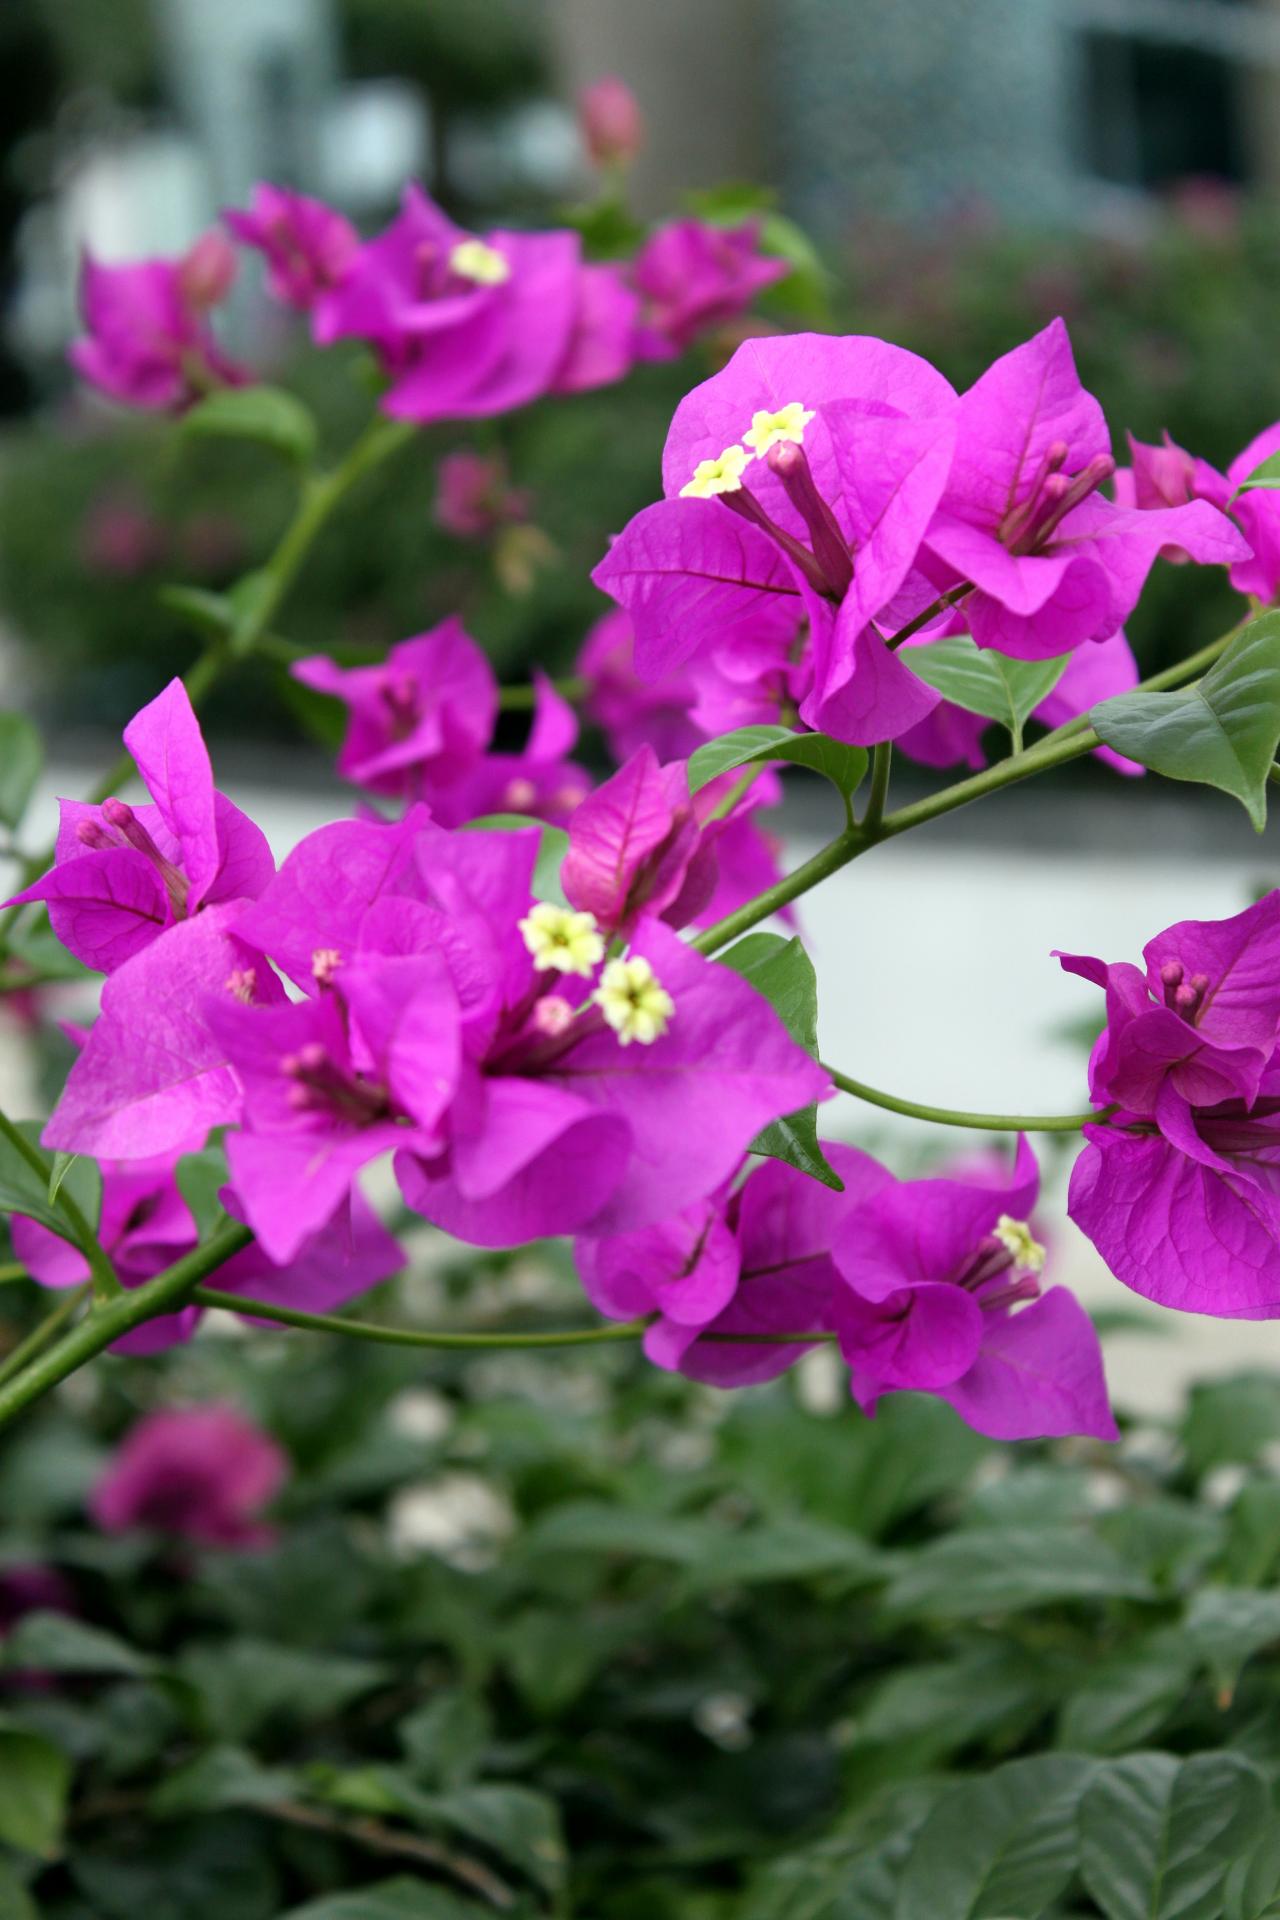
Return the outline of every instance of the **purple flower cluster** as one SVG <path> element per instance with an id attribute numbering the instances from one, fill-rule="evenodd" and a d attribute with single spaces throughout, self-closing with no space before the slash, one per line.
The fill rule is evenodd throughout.
<path id="1" fill-rule="evenodd" d="M 722 725 L 728 681 L 743 719 L 782 717 L 861 746 L 895 738 L 933 764 L 980 757 L 971 716 L 956 720 L 900 649 L 958 631 L 1009 656 L 1034 660 L 1072 654 L 1072 663 L 1045 705 L 1045 718 L 1067 717 L 1137 678 L 1122 630 L 1157 555 L 1168 548 L 1206 564 L 1248 567 L 1251 542 L 1225 512 L 1225 496 L 1122 504 L 1103 495 L 1116 474 L 1101 408 L 1079 383 L 1064 325 L 1059 321 L 999 360 L 963 395 L 919 357 L 875 338 L 804 335 L 747 341 L 723 370 L 687 395 L 674 415 L 663 458 L 664 500 L 642 511 L 617 538 L 593 577 L 632 617 L 636 673 L 659 688 L 678 671 L 692 677 L 696 720 Z M 1275 506 L 1253 505 L 1252 520 L 1275 515 Z"/>
<path id="2" fill-rule="evenodd" d="M 1224 922 L 1178 922 L 1144 948 L 1144 967 L 1062 954 L 1062 966 L 1106 991 L 1107 1023 L 1091 1058 L 1091 1091 L 1095 1104 L 1115 1109 L 1085 1130 L 1087 1143 L 1072 1172 L 1070 1213 L 1124 1284 L 1163 1305 L 1227 1318 L 1280 1317 L 1280 893 L 1275 892 Z"/>
<path id="3" fill-rule="evenodd" d="M 651 1360 L 717 1386 L 732 1387 L 774 1378 L 809 1350 L 808 1342 L 783 1335 L 834 1335 L 849 1373 L 850 1393 L 868 1413 L 885 1393 L 908 1390 L 931 1392 L 949 1401 L 971 1426 L 1000 1440 L 1069 1433 L 1115 1439 L 1096 1332 L 1071 1292 L 1059 1286 L 1041 1291 L 1045 1251 L 1028 1224 L 1039 1186 L 1035 1158 L 1023 1139 L 1012 1171 L 985 1163 L 956 1177 L 901 1182 L 868 1155 L 848 1146 L 826 1149 L 845 1187 L 837 1194 L 781 1163 L 769 1162 L 643 1232 L 579 1237 L 574 1248 L 586 1293 L 604 1314 L 619 1319 L 650 1316 L 644 1347 Z"/>
<path id="4" fill-rule="evenodd" d="M 203 739 L 178 682 L 133 721 L 126 735 L 155 799 L 151 807 L 66 808 L 57 865 L 26 897 L 48 899 L 63 938 L 90 964 L 109 970 L 99 1012 L 44 1135 L 47 1145 L 94 1155 L 108 1168 L 104 1228 L 126 1284 L 148 1277 L 191 1244 L 195 1229 L 172 1176 L 174 1158 L 203 1144 L 210 1127 L 229 1126 L 227 1207 L 251 1226 L 258 1245 L 232 1265 L 231 1284 L 306 1305 L 342 1300 L 398 1264 L 395 1249 L 351 1196 L 360 1169 L 390 1153 L 408 1205 L 472 1243 L 510 1246 L 544 1234 L 641 1228 L 716 1189 L 763 1126 L 829 1094 L 829 1081 L 747 982 L 682 943 L 668 925 L 705 906 L 717 883 L 715 849 L 739 824 L 733 813 L 705 822 L 652 761 L 605 785 L 575 836 L 570 898 L 591 896 L 595 911 L 534 898 L 539 830 L 450 832 L 416 804 L 398 822 L 343 821 L 310 834 L 276 873 L 258 831 L 216 794 Z M 37 1276 L 59 1285 L 82 1277 L 78 1260 L 31 1224 L 18 1230 Z M 632 778 L 647 795 L 647 817 L 618 840 L 614 787 Z M 182 1321 L 146 1335 L 171 1339 L 187 1329 Z M 612 892 L 604 862 L 617 853 Z"/>
<path id="5" fill-rule="evenodd" d="M 385 411 L 419 423 L 500 415 L 550 394 L 572 394 L 617 382 L 638 360 L 667 358 L 744 312 L 756 295 L 787 272 L 786 262 L 761 254 L 757 222 L 727 229 L 684 218 L 656 231 L 626 264 L 588 264 L 577 232 L 495 230 L 479 236 L 459 227 L 415 185 L 407 187 L 398 215 L 383 232 L 364 242 L 342 214 L 311 197 L 266 183 L 256 186 L 247 210 L 227 210 L 223 220 L 236 241 L 262 255 L 272 298 L 308 315 L 317 345 L 356 338 L 373 349 L 386 380 Z M 236 268 L 235 252 L 222 233 L 207 234 L 184 258 L 110 267 L 86 258 L 81 303 L 87 332 L 72 348 L 72 361 L 86 379 L 122 403 L 178 411 L 214 387 L 250 377 L 222 353 L 207 324 L 207 314 L 227 293 Z"/>

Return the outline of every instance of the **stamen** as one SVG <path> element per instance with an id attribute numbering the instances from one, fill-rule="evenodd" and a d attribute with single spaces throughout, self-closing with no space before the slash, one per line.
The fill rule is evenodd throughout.
<path id="1" fill-rule="evenodd" d="M 548 902 L 539 902 L 518 924 L 525 946 L 533 958 L 535 971 L 555 971 L 589 977 L 604 956 L 605 943 L 594 915 L 588 912 L 575 912 Z"/>
<path id="2" fill-rule="evenodd" d="M 557 1038 L 569 1029 L 575 1017 L 574 1009 L 568 1000 L 558 995 L 548 995 L 537 1002 L 532 1015 L 532 1023 L 536 1031 L 548 1037 Z"/>
<path id="3" fill-rule="evenodd" d="M 764 457 L 775 447 L 784 443 L 801 444 L 804 430 L 815 415 L 813 410 L 806 409 L 801 402 L 791 402 L 774 412 L 760 410 L 753 413 L 751 427 L 743 436 L 744 445 L 753 449 L 757 459 Z"/>
<path id="4" fill-rule="evenodd" d="M 250 967 L 234 969 L 225 982 L 225 987 L 232 997 L 242 1004 L 250 1005 L 254 1003 L 256 992 L 256 970 Z"/>
<path id="5" fill-rule="evenodd" d="M 853 578 L 853 565 L 845 537 L 831 509 L 818 491 L 803 448 L 791 440 L 772 445 L 767 457 L 767 464 L 780 480 L 789 498 L 805 522 L 811 538 L 814 556 L 827 579 L 830 596 L 837 600 L 843 599 Z"/>
<path id="6" fill-rule="evenodd" d="M 536 784 L 526 777 L 517 777 L 509 781 L 503 793 L 504 807 L 511 812 L 527 813 L 536 803 L 538 792 Z"/>
<path id="7" fill-rule="evenodd" d="M 295 1053 L 283 1056 L 280 1061 L 281 1073 L 294 1083 L 287 1093 L 288 1104 L 298 1112 L 312 1111 L 363 1124 L 384 1117 L 387 1111 L 387 1097 L 384 1089 L 343 1068 L 330 1055 L 322 1043 L 313 1041 L 305 1044 Z"/>
<path id="8" fill-rule="evenodd" d="M 647 959 L 637 956 L 629 959 L 616 959 L 609 962 L 603 972 L 600 985 L 592 997 L 624 1047 L 634 1041 L 649 1046 L 665 1033 L 675 1011 L 674 1002 L 655 975 Z"/>
<path id="9" fill-rule="evenodd" d="M 1067 514 L 1114 475 L 1116 463 L 1110 455 L 1098 455 L 1061 490 L 1055 489 L 1056 498 L 1048 512 L 1030 532 L 1034 548 L 1039 549 L 1044 546 Z M 1045 497 L 1048 497 L 1050 483 L 1046 482 Z M 1054 475 L 1050 480 L 1057 480 L 1063 476 Z"/>
<path id="10" fill-rule="evenodd" d="M 708 498 L 737 491 L 742 487 L 742 474 L 750 458 L 741 445 L 734 444 L 724 449 L 719 456 L 699 461 L 690 480 L 681 488 L 679 498 Z"/>
<path id="11" fill-rule="evenodd" d="M 477 238 L 469 238 L 455 245 L 449 255 L 449 267 L 454 274 L 482 286 L 494 286 L 505 282 L 511 275 L 511 265 L 500 251 Z"/>
<path id="12" fill-rule="evenodd" d="M 342 963 L 342 954 L 337 948 L 320 948 L 313 951 L 312 958 L 312 975 L 318 986 L 324 989 L 332 986 L 335 975 Z"/>
<path id="13" fill-rule="evenodd" d="M 103 818 L 120 836 L 123 841 L 145 856 L 157 870 L 169 895 L 176 917 L 185 918 L 187 909 L 188 881 L 178 868 L 161 853 L 150 834 L 129 805 L 116 798 L 108 798 L 102 805 Z"/>
<path id="14" fill-rule="evenodd" d="M 1069 455 L 1069 447 L 1064 440 L 1052 442 L 1043 457 L 1030 486 L 1021 503 L 1010 507 L 1006 513 L 998 531 L 1002 542 L 1009 546 L 1024 532 L 1034 517 L 1046 482 L 1050 476 L 1058 473 Z"/>

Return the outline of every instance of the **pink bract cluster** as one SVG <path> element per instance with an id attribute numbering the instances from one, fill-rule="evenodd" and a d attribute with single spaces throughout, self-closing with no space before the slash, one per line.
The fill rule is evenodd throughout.
<path id="1" fill-rule="evenodd" d="M 1070 1292 L 1043 1282 L 1047 1253 L 1032 1225 L 1039 1174 L 1029 1146 L 924 1180 L 902 1180 L 855 1147 L 830 1145 L 831 1187 L 769 1153 L 768 1130 L 830 1097 L 832 1079 L 750 982 L 682 937 L 754 901 L 779 878 L 775 850 L 757 816 L 780 795 L 775 767 L 690 778 L 698 747 L 745 726 L 779 725 L 861 748 L 894 741 L 923 764 L 983 766 L 985 718 L 946 700 L 925 675 L 929 648 L 959 635 L 1014 662 L 1058 662 L 1032 712 L 1053 727 L 1138 682 L 1124 627 L 1156 560 L 1225 567 L 1237 591 L 1269 602 L 1280 587 L 1280 498 L 1239 486 L 1280 443 L 1271 427 L 1222 474 L 1166 439 L 1120 471 L 1060 320 L 998 361 L 964 394 L 918 356 L 878 339 L 807 334 L 750 340 L 676 408 L 662 460 L 662 496 L 622 529 L 593 576 L 617 604 L 588 635 L 577 664 L 586 708 L 618 766 L 599 782 L 582 760 L 574 707 L 539 674 L 528 727 L 509 738 L 490 661 L 456 617 L 401 642 L 374 665 L 301 658 L 294 678 L 347 709 L 338 772 L 378 803 L 309 834 L 278 868 L 259 829 L 220 792 L 186 690 L 175 680 L 124 731 L 150 800 L 64 803 L 55 865 L 17 900 L 44 902 L 62 944 L 106 978 L 100 1005 L 43 1140 L 103 1164 L 102 1240 L 125 1286 L 141 1284 L 197 1243 L 177 1163 L 225 1128 L 225 1207 L 255 1240 L 213 1278 L 222 1290 L 301 1308 L 333 1307 L 397 1269 L 401 1254 L 359 1195 L 363 1170 L 388 1157 L 407 1207 L 467 1243 L 494 1248 L 571 1235 L 586 1293 L 606 1317 L 641 1321 L 651 1361 L 721 1387 L 773 1378 L 823 1338 L 839 1347 L 853 1397 L 869 1413 L 887 1392 L 930 1391 L 992 1437 L 1115 1433 L 1094 1328 Z M 576 232 L 464 232 L 414 187 L 386 232 L 364 242 L 336 211 L 266 185 L 226 225 L 264 258 L 273 297 L 308 314 L 316 341 L 363 340 L 380 361 L 389 413 L 417 421 L 486 416 L 619 379 L 637 359 L 667 357 L 736 315 L 780 272 L 753 228 L 674 222 L 623 265 L 586 263 Z M 1064 955 L 1063 965 L 1105 990 L 1107 1023 L 1090 1065 L 1096 1109 L 1071 1181 L 1071 1213 L 1122 1281 L 1153 1299 L 1194 1311 L 1258 1318 L 1280 1313 L 1280 894 L 1229 921 L 1179 923 L 1148 945 L 1145 969 Z M 241 373 L 222 358 L 206 323 L 235 266 L 227 241 L 210 236 L 180 262 L 86 271 L 85 376 L 136 405 L 177 408 Z M 495 455 L 459 451 L 442 472 L 438 517 L 463 538 L 485 538 L 528 508 Z M 38 1223 L 18 1221 L 14 1251 L 50 1287 L 83 1282 L 83 1256 Z M 606 90 L 590 105 L 593 151 L 620 165 L 639 132 Z M 193 1307 L 129 1337 L 150 1348 L 191 1332 Z"/>
<path id="2" fill-rule="evenodd" d="M 700 336 L 742 315 L 758 293 L 785 275 L 786 262 L 761 254 L 757 222 L 724 229 L 690 217 L 657 229 L 628 263 L 588 263 L 577 232 L 497 230 L 478 235 L 459 227 L 415 184 L 406 189 L 399 214 L 383 232 L 364 242 L 343 214 L 301 193 L 264 183 L 255 188 L 249 208 L 224 214 L 228 232 L 265 261 L 266 285 L 273 299 L 308 316 L 318 346 L 355 338 L 373 350 L 385 379 L 384 410 L 414 422 L 491 417 L 543 398 L 585 391 L 617 382 L 637 361 L 672 358 Z M 208 325 L 208 314 L 230 291 L 238 259 L 224 234 L 206 235 L 184 258 L 111 266 L 86 257 L 80 292 L 86 334 L 71 350 L 80 374 L 119 402 L 147 409 L 182 410 L 215 387 L 252 377 L 222 353 Z"/>

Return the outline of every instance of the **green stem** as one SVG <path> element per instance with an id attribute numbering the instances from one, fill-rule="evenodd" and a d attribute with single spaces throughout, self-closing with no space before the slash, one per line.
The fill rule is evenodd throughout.
<path id="1" fill-rule="evenodd" d="M 10 1283 L 30 1277 L 27 1268 L 20 1263 L 12 1262 L 10 1263 L 0 1263 L 0 1284 Z"/>
<path id="2" fill-rule="evenodd" d="M 502 687 L 499 692 L 499 709 L 506 712 L 519 712 L 532 710 L 536 701 L 536 688 L 531 685 L 513 685 Z M 552 678 L 551 685 L 566 701 L 575 702 L 584 698 L 589 689 L 589 683 L 584 677 L 571 675 Z"/>
<path id="3" fill-rule="evenodd" d="M 108 1301 L 96 1303 L 83 1320 L 53 1346 L 36 1357 L 20 1374 L 0 1385 L 0 1427 L 126 1333 L 160 1315 L 185 1305 L 200 1282 L 253 1240 L 248 1228 L 232 1222 L 157 1277 Z"/>
<path id="4" fill-rule="evenodd" d="M 54 1205 L 66 1220 L 69 1231 L 64 1237 L 69 1238 L 83 1254 L 88 1264 L 95 1297 L 108 1298 L 121 1293 L 121 1287 L 112 1264 L 86 1217 L 64 1183 L 59 1188 Z M 0 1111 L 0 1135 L 6 1139 L 48 1192 L 53 1172 L 42 1153 L 29 1142 L 19 1128 Z"/>
<path id="5" fill-rule="evenodd" d="M 256 1316 L 306 1331 L 332 1333 L 388 1345 L 449 1350 L 496 1350 L 594 1345 L 637 1338 L 646 1330 L 648 1318 L 590 1328 L 551 1332 L 499 1333 L 424 1330 L 383 1325 L 336 1315 L 310 1313 L 199 1285 L 189 1297 L 198 1305 Z"/>
<path id="6" fill-rule="evenodd" d="M 860 828 L 865 836 L 877 832 L 884 813 L 891 773 L 893 748 L 891 741 L 876 745 L 873 751 L 869 797 Z"/>
<path id="7" fill-rule="evenodd" d="M 844 867 L 874 842 L 856 828 L 847 830 L 801 866 L 747 903 L 698 935 L 692 943 L 702 954 L 713 955 L 730 942 Z"/>
<path id="8" fill-rule="evenodd" d="M 90 1288 L 83 1286 L 66 1290 L 53 1308 L 22 1341 L 9 1352 L 0 1363 L 0 1386 L 16 1375 L 39 1353 L 43 1351 L 89 1296 Z"/>
<path id="9" fill-rule="evenodd" d="M 1116 1108 L 1109 1107 L 1066 1116 L 992 1114 L 942 1108 L 906 1100 L 884 1092 L 826 1065 L 826 1070 L 838 1088 L 868 1103 L 889 1111 L 934 1124 L 975 1130 L 1003 1132 L 1069 1133 L 1078 1131 L 1086 1124 L 1104 1121 Z"/>

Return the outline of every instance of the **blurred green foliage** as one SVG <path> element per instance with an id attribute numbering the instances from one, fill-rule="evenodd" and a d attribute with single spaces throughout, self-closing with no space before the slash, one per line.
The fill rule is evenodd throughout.
<path id="1" fill-rule="evenodd" d="M 1227 1905 L 1228 1873 L 1280 1876 L 1260 1848 L 1280 1764 L 1280 1479 L 1280 1383 L 1262 1376 L 1198 1388 L 1181 1420 L 1132 1431 L 1118 1449 L 1072 1442 L 1003 1450 L 974 1436 L 940 1403 L 899 1396 L 868 1422 L 844 1399 L 779 1387 L 722 1397 L 651 1370 L 631 1348 L 560 1355 L 434 1356 L 258 1331 L 99 1368 L 0 1442 L 0 1564 L 53 1563 L 75 1588 L 77 1615 L 29 1617 L 8 1641 L 8 1671 L 41 1669 L 42 1686 L 0 1681 L 0 1771 L 27 1794 L 0 1816 L 0 1910 L 61 1920 L 126 1917 L 474 1920 L 506 1896 L 510 1912 L 624 1920 L 942 1920 L 967 1915 L 1261 1914 L 1272 1907 Z M 85 1522 L 85 1497 L 120 1433 L 149 1405 L 231 1397 L 277 1434 L 294 1461 L 273 1546 L 247 1554 L 201 1553 L 145 1536 L 100 1537 Z M 469 1258 L 387 1294 L 381 1312 L 511 1327 L 579 1319 L 576 1289 L 550 1254 Z M 32 1308 L 26 1289 L 9 1285 L 0 1306 L 8 1338 Z M 1118 1859 L 1114 1801 L 1126 1812 Z"/>

